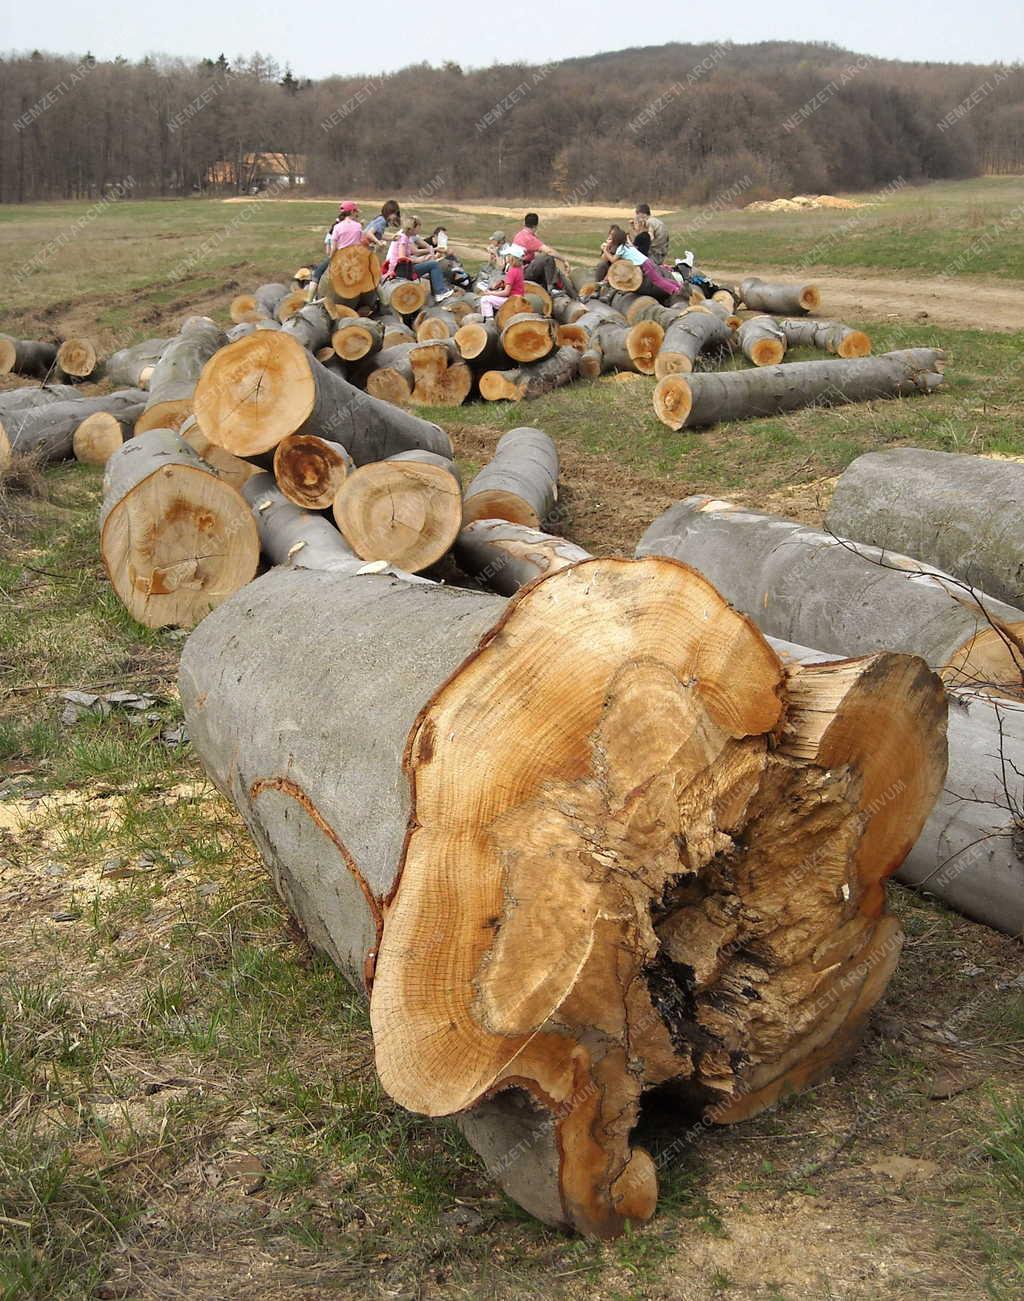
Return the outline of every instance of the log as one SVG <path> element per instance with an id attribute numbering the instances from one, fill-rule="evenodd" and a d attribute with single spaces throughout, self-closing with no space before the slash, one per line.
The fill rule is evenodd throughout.
<path id="1" fill-rule="evenodd" d="M 813 347 L 842 358 L 863 357 L 871 354 L 871 341 L 866 333 L 835 321 L 809 320 L 805 318 L 780 318 L 776 323 L 785 335 L 789 347 Z"/>
<path id="2" fill-rule="evenodd" d="M 18 412 L 41 407 L 60 401 L 81 399 L 81 392 L 75 386 L 55 383 L 38 386 L 17 388 L 0 394 L 0 419 Z"/>
<path id="3" fill-rule="evenodd" d="M 309 511 L 330 510 L 344 481 L 354 469 L 354 464 L 346 449 L 340 444 L 313 435 L 293 434 L 282 440 L 275 450 L 273 462 L 274 477 L 281 492 L 294 505 Z"/>
<path id="4" fill-rule="evenodd" d="M 139 390 L 125 390 L 108 395 L 93 398 L 79 397 L 22 408 L 4 417 L 4 426 L 12 450 L 20 455 L 31 454 L 46 462 L 72 458 L 74 433 L 86 417 L 100 411 L 117 415 L 136 409 L 147 400 L 147 394 Z"/>
<path id="5" fill-rule="evenodd" d="M 429 280 L 408 280 L 397 278 L 380 284 L 377 290 L 380 303 L 383 308 L 388 308 L 397 315 L 406 317 L 414 315 L 424 308 L 430 296 Z"/>
<path id="6" fill-rule="evenodd" d="M 365 245 L 357 244 L 334 250 L 331 256 L 328 273 L 332 287 L 339 299 L 345 302 L 355 302 L 364 295 L 377 290 L 381 279 L 381 264 L 375 252 Z"/>
<path id="7" fill-rule="evenodd" d="M 235 456 L 208 440 L 200 428 L 194 414 L 181 425 L 178 433 L 211 469 L 215 470 L 219 478 L 240 491 L 249 479 L 260 473 L 259 467 L 251 462 Z"/>
<path id="8" fill-rule="evenodd" d="M 787 336 L 774 319 L 766 314 L 744 320 L 737 331 L 736 339 L 745 356 L 757 367 L 777 365 L 783 361 L 787 348 Z"/>
<path id="9" fill-rule="evenodd" d="M 263 313 L 259 310 L 255 296 L 249 292 L 234 296 L 229 306 L 229 314 L 234 324 L 254 323 L 262 317 Z"/>
<path id="10" fill-rule="evenodd" d="M 168 343 L 150 376 L 146 409 L 136 424 L 136 434 L 153 428 L 178 429 L 192 412 L 196 387 L 205 366 L 218 350 L 227 345 L 226 334 L 209 318 L 188 318 L 178 335 Z"/>
<path id="11" fill-rule="evenodd" d="M 414 405 L 461 405 L 470 394 L 473 384 L 473 373 L 462 359 L 452 339 L 447 341 L 412 345 L 408 355 L 413 377 L 413 387 L 410 402 Z"/>
<path id="12" fill-rule="evenodd" d="M 280 328 L 280 332 L 295 339 L 310 352 L 314 354 L 320 349 L 331 345 L 333 332 L 336 327 L 335 321 L 322 304 L 313 303 L 305 305 L 289 316 Z"/>
<path id="13" fill-rule="evenodd" d="M 274 313 L 275 318 L 279 323 L 283 324 L 302 308 L 307 305 L 307 292 L 302 289 L 296 289 L 287 292 L 285 296 L 280 299 Z"/>
<path id="14" fill-rule="evenodd" d="M 625 293 L 635 292 L 640 289 L 644 279 L 642 268 L 638 265 L 625 259 L 620 259 L 611 263 L 606 274 L 606 280 L 613 290 Z"/>
<path id="15" fill-rule="evenodd" d="M 660 380 L 654 392 L 654 410 L 661 422 L 674 429 L 709 425 L 724 421 L 759 418 L 814 405 L 831 406 L 886 397 L 901 397 L 930 392 L 942 385 L 943 351 L 931 349 L 910 349 L 869 357 L 846 360 L 799 362 L 753 370 L 685 375 L 671 373 Z"/>
<path id="16" fill-rule="evenodd" d="M 609 319 L 600 322 L 590 332 L 589 344 L 600 349 L 604 362 L 604 368 L 653 375 L 656 366 L 657 356 L 664 339 L 664 332 L 661 326 L 652 321 L 642 321 L 633 326 L 617 323 Z M 591 318 L 589 313 L 577 322 L 577 327 L 589 329 Z"/>
<path id="17" fill-rule="evenodd" d="M 398 317 L 393 315 L 386 315 L 379 318 L 384 330 L 382 349 L 388 349 L 399 344 L 417 342 L 415 332 Z"/>
<path id="18" fill-rule="evenodd" d="M 475 322 L 466 322 L 459 327 L 454 336 L 455 343 L 463 360 L 474 362 L 477 368 L 487 367 L 504 357 L 499 330 L 496 322 L 492 319 Z"/>
<path id="19" fill-rule="evenodd" d="M 551 572 L 589 558 L 589 553 L 566 539 L 542 532 L 537 529 L 499 519 L 480 518 L 462 528 L 455 541 L 455 559 L 464 573 L 482 582 L 491 590 L 501 595 L 510 596 L 527 584 Z"/>
<path id="20" fill-rule="evenodd" d="M 463 522 L 467 525 L 479 519 L 500 519 L 538 529 L 551 514 L 557 499 L 559 461 L 557 449 L 552 439 L 540 430 L 530 427 L 519 427 L 505 433 L 498 441 L 492 460 L 477 473 L 465 491 L 463 506 Z"/>
<path id="21" fill-rule="evenodd" d="M 412 348 L 417 346 L 414 339 L 410 342 L 395 345 L 370 356 L 355 372 L 356 380 L 370 394 L 377 399 L 399 405 L 410 404 L 415 380 L 410 359 Z"/>
<path id="22" fill-rule="evenodd" d="M 418 314 L 414 322 L 415 336 L 419 342 L 442 341 L 454 336 L 460 323 L 454 312 L 447 305 L 428 307 Z"/>
<path id="23" fill-rule="evenodd" d="M 57 351 L 56 368 L 59 373 L 74 380 L 86 380 L 99 377 L 102 370 L 96 346 L 88 338 L 74 337 L 63 341 Z"/>
<path id="24" fill-rule="evenodd" d="M 855 458 L 841 476 L 826 518 L 829 528 L 862 541 L 911 554 L 1004 601 L 1024 608 L 1024 465 L 972 455 L 937 452 L 914 448 L 896 448 Z"/>
<path id="25" fill-rule="evenodd" d="M 815 311 L 819 308 L 821 299 L 820 290 L 814 284 L 783 284 L 767 283 L 756 277 L 748 277 L 739 284 L 739 291 L 742 301 L 752 310 L 773 315 L 796 316 Z M 735 304 L 726 304 L 731 312 Z"/>
<path id="26" fill-rule="evenodd" d="M 428 452 L 412 452 L 363 466 L 344 479 L 332 508 L 339 530 L 357 555 L 368 561 L 386 560 L 390 566 L 415 574 L 439 561 L 450 549 L 461 526 L 462 504 L 459 480 L 452 462 Z"/>
<path id="27" fill-rule="evenodd" d="M 555 350 L 555 326 L 551 319 L 532 313 L 516 313 L 499 325 L 502 350 L 511 360 L 524 363 L 540 360 Z"/>
<path id="28" fill-rule="evenodd" d="M 599 346 L 592 342 L 590 346 L 579 355 L 579 377 L 590 379 L 599 377 L 605 369 L 604 355 Z"/>
<path id="29" fill-rule="evenodd" d="M 585 312 L 578 315 L 574 323 L 583 325 L 592 332 L 596 325 L 606 321 L 622 325 L 628 325 L 627 318 L 619 311 L 596 298 L 591 298 L 584 304 Z"/>
<path id="30" fill-rule="evenodd" d="M 242 494 L 252 511 L 259 533 L 261 551 L 272 564 L 307 569 L 337 570 L 354 573 L 362 569 L 364 562 L 356 556 L 337 529 L 323 515 L 300 509 L 284 496 L 270 474 L 258 472 L 242 487 Z"/>
<path id="31" fill-rule="evenodd" d="M 384 328 L 382 323 L 358 317 L 336 320 L 331 338 L 331 346 L 338 357 L 347 362 L 359 360 L 381 350 L 384 338 Z"/>
<path id="32" fill-rule="evenodd" d="M 290 292 L 287 286 L 278 282 L 272 282 L 258 287 L 253 294 L 257 309 L 265 317 L 276 318 L 277 309 Z"/>
<path id="33" fill-rule="evenodd" d="M 590 347 L 590 336 L 586 330 L 577 323 L 563 325 L 558 325 L 556 329 L 555 341 L 557 347 L 569 346 L 582 353 Z"/>
<path id="34" fill-rule="evenodd" d="M 573 382 L 579 374 L 582 354 L 574 347 L 564 346 L 540 361 L 507 370 L 489 370 L 480 374 L 479 387 L 481 396 L 490 401 L 507 400 L 514 401 L 529 400 Z"/>
<path id="35" fill-rule="evenodd" d="M 721 351 L 729 347 L 732 341 L 732 332 L 722 318 L 702 308 L 687 308 L 682 310 L 666 328 L 662 346 L 655 360 L 654 372 L 659 380 L 667 376 L 690 373 L 700 353 Z"/>
<path id="36" fill-rule="evenodd" d="M 531 301 L 524 296 L 514 295 L 506 299 L 505 303 L 498 309 L 494 317 L 500 330 L 515 316 L 522 314 L 535 315 Z"/>
<path id="37" fill-rule="evenodd" d="M 680 501 L 652 523 L 639 542 L 638 555 L 668 555 L 700 569 L 734 606 L 751 617 L 766 634 L 837 655 L 864 655 L 885 649 L 920 655 L 948 684 L 1019 686 L 1024 678 L 1024 612 L 981 594 L 974 600 L 958 581 L 909 557 L 844 540 L 794 522 L 752 512 L 709 497 L 697 496 Z"/>
<path id="38" fill-rule="evenodd" d="M 13 452 L 10 441 L 3 424 L 2 420 L 0 420 L 0 475 L 4 471 L 11 465 L 13 458 Z"/>
<path id="39" fill-rule="evenodd" d="M 87 416 L 74 431 L 72 445 L 74 456 L 79 462 L 103 466 L 126 439 L 132 436 L 135 423 L 145 409 L 144 399 L 116 413 L 106 411 L 97 411 Z"/>
<path id="40" fill-rule="evenodd" d="M 378 576 L 273 570 L 208 618 L 184 647 L 179 688 L 193 745 L 213 780 L 239 808 L 284 898 L 311 940 L 369 995 L 376 1064 L 384 1087 L 402 1106 L 428 1116 L 454 1116 L 508 1194 L 545 1221 L 607 1238 L 653 1213 L 658 1192 L 655 1162 L 630 1140 L 644 1092 L 674 1082 L 714 1119 L 728 1121 L 766 1106 L 786 1088 L 816 1081 L 853 1050 L 868 1012 L 883 991 L 899 950 L 900 926 L 877 905 L 873 875 L 891 859 L 889 810 L 875 818 L 861 796 L 884 775 L 870 729 L 881 717 L 896 735 L 886 748 L 884 776 L 905 781 L 899 836 L 913 830 L 941 782 L 944 699 L 921 663 L 894 655 L 807 676 L 791 699 L 783 666 L 758 633 L 697 574 L 672 562 L 596 560 L 556 570 L 512 599 Z M 333 666 L 313 693 L 294 690 L 326 646 Z"/>
<path id="41" fill-rule="evenodd" d="M 103 368 L 103 377 L 119 387 L 147 389 L 156 365 L 171 339 L 146 339 L 137 344 L 113 353 L 106 361 Z"/>
<path id="42" fill-rule="evenodd" d="M 196 389 L 195 408 L 202 431 L 212 441 L 237 455 L 252 457 L 271 451 L 283 438 L 294 433 L 313 434 L 345 445 L 357 466 L 418 446 L 451 457 L 449 437 L 437 426 L 363 392 L 319 364 L 298 342 L 283 331 L 259 331 L 215 353 L 205 368 Z"/>
<path id="43" fill-rule="evenodd" d="M 572 324 L 587 311 L 588 305 L 577 299 L 572 299 L 566 293 L 557 292 L 550 297 L 552 305 L 550 314 L 557 323 L 564 325 Z"/>
<path id="44" fill-rule="evenodd" d="M 0 335 L 0 375 L 13 373 L 32 378 L 46 379 L 56 369 L 57 345 L 46 342 L 29 340 L 17 340 L 7 335 Z"/>
<path id="45" fill-rule="evenodd" d="M 155 429 L 131 438 L 111 456 L 105 468 L 103 502 L 100 517 L 100 552 L 115 593 L 135 620 L 149 627 L 191 627 L 255 576 L 259 559 L 259 537 L 250 510 L 239 492 L 217 476 L 175 430 Z"/>

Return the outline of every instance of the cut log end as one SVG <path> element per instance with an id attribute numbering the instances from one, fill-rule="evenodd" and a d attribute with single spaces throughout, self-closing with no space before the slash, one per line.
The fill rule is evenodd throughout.
<path id="1" fill-rule="evenodd" d="M 425 305 L 429 296 L 429 284 L 426 280 L 412 281 L 401 280 L 392 282 L 393 286 L 389 291 L 390 295 L 389 304 L 392 310 L 403 316 L 410 316 L 421 310 Z"/>
<path id="2" fill-rule="evenodd" d="M 98 359 L 95 347 L 88 339 L 72 338 L 63 342 L 58 350 L 57 357 L 57 365 L 65 374 L 78 378 L 87 378 L 96 370 Z"/>
<path id="3" fill-rule="evenodd" d="M 620 259 L 610 264 L 606 275 L 607 283 L 615 290 L 621 292 L 634 292 L 640 289 L 643 282 L 643 272 L 641 266 L 624 259 Z"/>
<path id="4" fill-rule="evenodd" d="M 17 352 L 14 340 L 5 336 L 0 336 L 0 375 L 5 375 L 13 372 L 16 362 Z"/>
<path id="5" fill-rule="evenodd" d="M 653 400 L 655 412 L 662 423 L 675 431 L 683 427 L 690 412 L 693 400 L 690 386 L 680 373 L 669 373 L 660 379 L 654 390 Z"/>
<path id="6" fill-rule="evenodd" d="M 353 301 L 374 290 L 380 282 L 381 268 L 377 254 L 365 245 L 355 244 L 334 251 L 330 259 L 329 272 L 331 286 L 340 299 Z"/>
<path id="7" fill-rule="evenodd" d="M 134 429 L 136 435 L 155 429 L 168 429 L 179 430 L 193 413 L 193 397 L 166 400 L 147 407 L 137 420 Z M 265 337 L 261 335 L 253 337 Z"/>
<path id="8" fill-rule="evenodd" d="M 258 455 L 276 446 L 284 433 L 299 429 L 311 412 L 316 395 L 308 352 L 295 340 L 282 331 L 257 331 L 216 352 L 205 366 L 194 395 L 195 414 L 205 434 L 227 450 L 239 456 Z"/>
<path id="9" fill-rule="evenodd" d="M 305 290 L 297 289 L 290 292 L 280 300 L 276 310 L 276 317 L 279 322 L 284 322 L 296 314 L 307 302 L 307 295 Z"/>
<path id="10" fill-rule="evenodd" d="M 480 394 L 486 401 L 520 401 L 522 396 L 521 388 L 506 378 L 503 372 L 497 371 L 487 371 L 480 376 L 479 383 Z"/>
<path id="11" fill-rule="evenodd" d="M 262 313 L 259 309 L 256 298 L 253 294 L 246 293 L 238 295 L 232 299 L 229 309 L 229 313 L 233 322 L 237 324 L 257 321 L 262 318 Z"/>
<path id="12" fill-rule="evenodd" d="M 332 507 L 343 483 L 353 469 L 352 461 L 343 447 L 314 435 L 293 434 L 283 439 L 275 450 L 273 465 L 276 482 L 284 496 L 294 504 L 308 510 L 327 510 Z"/>
<path id="13" fill-rule="evenodd" d="M 776 339 L 765 338 L 759 340 L 750 347 L 750 358 L 754 365 L 761 367 L 780 364 L 783 360 L 786 350 L 785 343 Z"/>
<path id="14" fill-rule="evenodd" d="M 652 375 L 656 370 L 656 363 L 664 338 L 665 330 L 659 323 L 649 320 L 638 322 L 630 327 L 626 336 L 626 346 L 630 357 L 641 374 Z"/>
<path id="15" fill-rule="evenodd" d="M 799 293 L 799 299 L 801 307 L 808 313 L 817 311 L 821 303 L 821 293 L 819 288 L 812 284 L 806 284 L 801 287 Z"/>
<path id="16" fill-rule="evenodd" d="M 413 389 L 409 381 L 394 367 L 383 367 L 372 372 L 368 377 L 366 383 L 366 390 L 371 396 L 396 405 L 406 405 L 411 403 Z"/>
<path id="17" fill-rule="evenodd" d="M 436 465 L 407 461 L 381 461 L 362 467 L 349 476 L 341 486 L 334 504 L 334 517 L 343 536 L 356 553 L 367 561 L 384 560 L 413 574 L 432 565 L 450 549 L 461 526 L 462 512 L 459 484 L 451 472 Z"/>
<path id="18" fill-rule="evenodd" d="M 106 464 L 110 457 L 124 443 L 124 433 L 120 421 L 113 415 L 107 412 L 94 412 L 83 420 L 76 429 L 73 438 L 73 449 L 75 457 L 79 462 L 101 466 Z"/>
<path id="19" fill-rule="evenodd" d="M 672 375 L 692 373 L 693 368 L 693 362 L 685 353 L 670 351 L 660 351 L 655 359 L 654 374 L 659 379 Z"/>
<path id="20" fill-rule="evenodd" d="M 841 340 L 836 349 L 836 354 L 841 358 L 853 358 L 870 356 L 872 349 L 871 339 L 865 332 L 858 330 L 849 330 Z"/>
<path id="21" fill-rule="evenodd" d="M 359 318 L 355 318 L 356 323 L 336 331 L 332 337 L 332 349 L 337 356 L 346 361 L 356 361 L 368 355 L 374 348 L 377 342 L 377 337 L 370 326 L 359 323 Z"/>

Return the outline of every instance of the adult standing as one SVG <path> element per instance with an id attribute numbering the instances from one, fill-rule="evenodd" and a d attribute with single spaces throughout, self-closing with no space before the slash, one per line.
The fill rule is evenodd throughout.
<path id="1" fill-rule="evenodd" d="M 540 218 L 536 212 L 530 212 L 525 215 L 523 228 L 514 236 L 513 243 L 524 250 L 523 262 L 524 278 L 528 281 L 543 285 L 550 292 L 562 288 L 572 299 L 579 296 L 568 269 L 568 264 L 565 259 L 559 259 L 555 250 L 541 241 L 537 233 Z"/>
<path id="2" fill-rule="evenodd" d="M 629 241 L 625 231 L 621 227 L 612 226 L 605 247 L 610 255 L 610 263 L 621 260 L 626 260 L 640 267 L 651 295 L 657 298 L 671 298 L 681 290 L 677 282 L 669 278 L 667 274 Z"/>

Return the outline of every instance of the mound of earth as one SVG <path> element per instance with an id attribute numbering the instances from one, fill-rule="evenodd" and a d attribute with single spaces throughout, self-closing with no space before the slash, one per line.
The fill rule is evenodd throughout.
<path id="1" fill-rule="evenodd" d="M 824 194 L 819 196 L 805 195 L 798 195 L 788 199 L 782 197 L 771 200 L 758 200 L 745 205 L 744 211 L 770 212 L 798 211 L 824 209 L 852 209 L 867 206 L 854 200 Z"/>

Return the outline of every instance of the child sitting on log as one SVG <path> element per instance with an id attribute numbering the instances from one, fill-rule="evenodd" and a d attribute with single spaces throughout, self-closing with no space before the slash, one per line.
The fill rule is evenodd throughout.
<path id="1" fill-rule="evenodd" d="M 653 261 L 630 243 L 625 231 L 620 226 L 612 226 L 606 243 L 602 248 L 603 254 L 606 249 L 609 255 L 609 265 L 619 260 L 627 260 L 639 266 L 651 291 L 652 296 L 670 298 L 679 292 L 679 285 L 665 274 Z"/>
<path id="2" fill-rule="evenodd" d="M 491 319 L 511 296 L 523 296 L 525 285 L 522 261 L 525 252 L 518 244 L 507 245 L 501 250 L 505 258 L 505 269 L 502 278 L 493 285 L 491 291 L 481 297 L 479 303 L 480 314 L 486 319 Z"/>
<path id="3" fill-rule="evenodd" d="M 403 226 L 401 233 L 392 241 L 383 269 L 384 278 L 388 279 L 396 276 L 404 278 L 415 278 L 425 274 L 429 277 L 432 291 L 436 302 L 442 302 L 453 296 L 454 290 L 447 285 L 440 262 L 433 255 L 433 249 L 420 238 L 420 219 L 412 216 Z"/>

